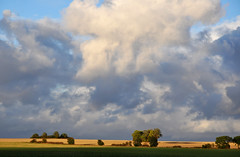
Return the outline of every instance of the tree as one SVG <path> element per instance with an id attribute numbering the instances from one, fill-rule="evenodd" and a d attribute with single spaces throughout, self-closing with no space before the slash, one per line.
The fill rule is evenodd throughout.
<path id="1" fill-rule="evenodd" d="M 66 133 L 62 133 L 60 137 L 61 138 L 68 138 L 68 135 Z"/>
<path id="2" fill-rule="evenodd" d="M 31 138 L 39 138 L 39 135 L 36 133 L 32 135 Z"/>
<path id="3" fill-rule="evenodd" d="M 69 145 L 70 144 L 74 144 L 75 143 L 74 138 L 70 137 L 67 139 Z"/>
<path id="4" fill-rule="evenodd" d="M 141 136 L 142 142 L 148 142 L 148 138 L 150 131 L 151 130 L 144 130 L 142 135 Z"/>
<path id="5" fill-rule="evenodd" d="M 148 139 L 150 146 L 151 147 L 157 147 L 158 143 L 158 139 L 156 137 L 152 136 L 151 135 Z"/>
<path id="6" fill-rule="evenodd" d="M 41 137 L 43 138 L 47 138 L 47 134 L 48 133 L 44 132 Z"/>
<path id="7" fill-rule="evenodd" d="M 150 145 L 150 147 L 156 147 L 158 144 L 158 140 L 159 134 L 157 129 L 157 131 L 155 130 L 150 130 L 148 137 L 148 141 Z"/>
<path id="8" fill-rule="evenodd" d="M 143 134 L 143 132 L 138 130 L 135 130 L 133 134 L 132 133 L 133 141 L 134 146 L 141 146 L 142 144 L 141 145 L 142 139 L 142 137 L 141 137 Z"/>
<path id="9" fill-rule="evenodd" d="M 221 149 L 230 149 L 229 141 L 230 143 L 232 140 L 232 138 L 228 136 L 219 136 L 221 137 L 217 137 L 215 142 L 218 148 Z"/>
<path id="10" fill-rule="evenodd" d="M 213 145 L 209 143 L 202 145 L 202 148 L 205 148 L 209 149 L 213 147 L 214 147 L 214 143 Z"/>
<path id="11" fill-rule="evenodd" d="M 158 144 L 158 137 L 159 139 L 162 135 L 161 132 L 159 128 L 155 128 L 155 129 L 144 130 L 144 131 L 135 130 L 133 134 L 132 133 L 133 141 L 134 146 L 141 146 L 141 142 L 149 142 L 151 147 L 156 147 Z"/>
<path id="12" fill-rule="evenodd" d="M 99 146 L 103 146 L 104 144 L 104 142 L 100 139 L 99 138 L 97 142 Z"/>
<path id="13" fill-rule="evenodd" d="M 158 139 L 158 138 L 162 137 L 162 134 L 159 128 L 155 128 L 153 131 L 153 136 Z"/>
<path id="14" fill-rule="evenodd" d="M 55 131 L 53 135 L 55 138 L 59 138 L 59 134 L 58 131 Z"/>
<path id="15" fill-rule="evenodd" d="M 240 136 L 237 136 L 233 138 L 233 142 L 237 145 L 238 145 L 238 149 L 239 149 L 240 141 Z"/>

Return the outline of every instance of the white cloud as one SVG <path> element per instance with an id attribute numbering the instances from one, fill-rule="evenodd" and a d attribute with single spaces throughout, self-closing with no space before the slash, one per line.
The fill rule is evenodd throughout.
<path id="1" fill-rule="evenodd" d="M 225 21 L 219 25 L 218 25 L 211 27 L 209 33 L 212 41 L 214 41 L 220 38 L 224 35 L 231 32 L 232 31 L 238 28 L 239 26 L 240 28 L 240 16 L 237 16 L 234 20 L 230 21 Z"/>
<path id="2" fill-rule="evenodd" d="M 190 38 L 189 31 L 192 25 L 198 22 L 201 22 L 205 24 L 211 24 L 218 21 L 223 13 L 218 0 L 212 1 L 168 1 L 152 1 L 150 2 L 145 0 L 137 1 L 132 0 L 128 1 L 115 0 L 111 1 L 111 5 L 103 5 L 99 8 L 96 7 L 96 1 L 86 1 L 75 0 L 71 4 L 65 11 L 64 16 L 64 20 L 68 29 L 79 35 L 93 35 L 94 39 L 87 41 L 83 44 L 81 49 L 83 57 L 83 63 L 77 74 L 78 78 L 86 80 L 93 79 L 108 74 L 109 72 L 113 72 L 121 76 L 135 73 L 136 71 L 141 72 L 142 64 L 147 64 L 149 68 L 143 68 L 143 71 L 146 72 L 154 67 L 156 62 L 152 57 L 152 49 L 159 49 L 159 46 L 178 45 L 189 43 Z"/>
<path id="3" fill-rule="evenodd" d="M 223 120 L 216 119 L 208 120 L 207 119 L 203 120 L 202 120 L 195 122 L 195 125 L 191 126 L 193 131 L 197 133 L 201 133 L 210 132 L 218 133 L 235 132 L 239 132 L 240 130 L 240 128 L 239 119 L 235 119 L 230 118 Z M 232 123 L 229 123 L 230 122 Z"/>

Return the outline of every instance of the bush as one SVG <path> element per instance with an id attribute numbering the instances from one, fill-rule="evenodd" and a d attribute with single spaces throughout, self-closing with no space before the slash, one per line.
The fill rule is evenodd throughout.
<path id="1" fill-rule="evenodd" d="M 39 135 L 36 133 L 32 135 L 31 138 L 39 138 Z"/>
<path id="2" fill-rule="evenodd" d="M 212 148 L 212 145 L 209 143 L 202 145 L 202 148 L 207 148 L 208 149 Z"/>
<path id="3" fill-rule="evenodd" d="M 97 142 L 99 146 L 103 146 L 104 144 L 104 142 L 102 140 L 98 139 L 98 142 Z"/>
<path id="4" fill-rule="evenodd" d="M 127 142 L 129 141 L 126 142 L 121 144 L 112 144 L 112 146 L 132 146 L 132 142 L 131 141 Z"/>
<path id="5" fill-rule="evenodd" d="M 42 141 L 42 143 L 47 143 L 47 139 L 45 138 L 43 138 Z"/>
<path id="6" fill-rule="evenodd" d="M 173 148 L 183 148 L 180 146 L 173 146 Z"/>
<path id="7" fill-rule="evenodd" d="M 37 143 L 37 140 L 35 139 L 33 139 L 29 142 L 32 143 Z"/>
<path id="8" fill-rule="evenodd" d="M 74 143 L 74 138 L 70 137 L 67 139 L 69 145 L 70 144 L 74 144 L 75 142 Z"/>

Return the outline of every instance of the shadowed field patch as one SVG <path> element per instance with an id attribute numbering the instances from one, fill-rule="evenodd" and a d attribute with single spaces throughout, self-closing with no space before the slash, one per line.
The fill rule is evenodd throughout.
<path id="1" fill-rule="evenodd" d="M 239 157 L 240 153 L 240 151 L 238 150 L 218 150 L 214 149 L 210 150 L 200 149 L 187 149 L 159 148 L 128 148 L 104 147 L 100 148 L 92 147 L 80 147 L 78 148 L 0 148 L 0 151 L 1 157 L 13 156 L 22 157 L 33 157 L 31 156 L 38 157 L 42 156 L 47 157 L 63 157 L 67 156 L 76 157 L 74 156 L 83 157 L 144 157 L 148 156 L 155 157 L 194 157 L 224 157 L 228 156 L 231 157 Z"/>

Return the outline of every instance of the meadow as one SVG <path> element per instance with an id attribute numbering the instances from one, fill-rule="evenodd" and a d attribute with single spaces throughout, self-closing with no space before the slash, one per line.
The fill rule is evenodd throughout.
<path id="1" fill-rule="evenodd" d="M 0 148 L 0 156 L 3 157 L 59 157 L 113 157 L 144 157 L 148 156 L 153 157 L 240 157 L 240 151 L 235 149 L 233 150 L 202 149 L 186 148 L 151 148 L 117 147 L 80 147 L 78 148 Z"/>

